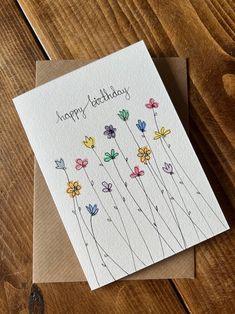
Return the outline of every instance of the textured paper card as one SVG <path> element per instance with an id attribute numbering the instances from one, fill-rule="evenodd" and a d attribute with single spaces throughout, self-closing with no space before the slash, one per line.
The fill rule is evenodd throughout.
<path id="1" fill-rule="evenodd" d="M 38 165 L 37 161 L 35 161 L 34 182 L 34 221 L 33 234 L 33 282 L 61 282 L 82 281 L 86 280 L 80 264 L 70 243 L 69 239 L 42 174 Z M 187 72 L 186 59 L 175 57 L 173 58 L 163 58 L 153 59 L 156 66 L 169 94 L 184 127 L 188 130 L 188 107 L 187 84 Z M 180 278 L 194 278 L 195 271 L 194 248 L 190 248 L 173 256 L 137 272 L 123 278 L 123 280 L 138 280 L 157 279 Z M 36 85 L 38 86 L 58 77 L 68 73 L 80 67 L 85 65 L 84 61 L 74 60 L 54 60 L 52 61 L 38 61 L 36 68 Z"/>
<path id="2" fill-rule="evenodd" d="M 229 228 L 216 199 L 173 106 L 159 75 L 143 42 L 140 42 L 39 87 L 14 99 L 15 105 L 46 181 L 65 227 L 91 288 L 95 289 L 155 263 L 224 231 Z"/>

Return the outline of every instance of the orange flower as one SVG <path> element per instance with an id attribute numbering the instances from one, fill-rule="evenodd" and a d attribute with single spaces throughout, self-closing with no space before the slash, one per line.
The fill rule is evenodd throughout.
<path id="1" fill-rule="evenodd" d="M 146 164 L 147 162 L 148 161 L 149 161 L 151 157 L 150 154 L 151 156 L 151 152 L 150 147 L 149 149 L 146 145 L 145 147 L 140 148 L 139 147 L 137 156 L 141 158 L 140 159 L 141 162 Z"/>
<path id="2" fill-rule="evenodd" d="M 77 181 L 69 181 L 67 184 L 68 187 L 66 191 L 69 195 L 70 197 L 74 198 L 76 196 L 80 195 L 81 186 L 79 182 Z"/>

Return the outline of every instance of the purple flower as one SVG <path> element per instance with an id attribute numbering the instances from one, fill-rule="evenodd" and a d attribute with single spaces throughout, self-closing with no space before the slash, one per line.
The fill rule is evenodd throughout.
<path id="1" fill-rule="evenodd" d="M 103 181 L 102 184 L 104 187 L 102 190 L 104 192 L 111 192 L 112 190 L 112 183 L 108 183 L 105 181 Z"/>
<path id="2" fill-rule="evenodd" d="M 170 163 L 166 163 L 165 161 L 164 165 L 165 166 L 161 168 L 167 173 L 171 175 L 173 174 L 173 167 Z"/>
<path id="3" fill-rule="evenodd" d="M 112 125 L 107 126 L 106 124 L 105 128 L 104 135 L 106 135 L 108 139 L 115 138 L 116 136 L 116 128 L 112 127 L 114 126 Z"/>

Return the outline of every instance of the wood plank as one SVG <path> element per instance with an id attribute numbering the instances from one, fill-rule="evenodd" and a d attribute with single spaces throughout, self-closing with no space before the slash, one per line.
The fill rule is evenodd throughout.
<path id="1" fill-rule="evenodd" d="M 62 1 L 18 0 L 21 6 L 48 53 L 50 59 L 71 58 L 89 59 L 101 57 L 140 39 L 144 39 L 150 51 L 153 56 L 179 56 L 188 58 L 189 70 L 191 133 L 196 152 L 201 156 L 201 160 L 212 185 L 231 226 L 234 227 L 234 166 L 235 162 L 234 145 L 234 83 L 235 79 L 233 55 L 235 50 L 234 41 L 234 20 L 235 16 L 233 1 L 217 0 L 205 1 L 193 0 L 171 1 L 155 0 L 143 1 L 131 0 L 126 2 L 101 0 L 95 1 Z M 230 231 L 200 245 L 197 250 L 197 277 L 196 281 L 184 280 L 177 280 L 173 281 L 191 313 L 226 313 L 233 312 L 234 306 L 232 299 L 234 293 L 232 286 L 235 269 L 234 256 L 231 251 L 235 240 L 234 231 Z"/>
<path id="2" fill-rule="evenodd" d="M 6 0 L 1 2 L 0 7 L 0 26 L 1 30 L 0 35 L 0 54 L 1 58 L 0 65 L 0 111 L 1 131 L 0 152 L 1 150 L 0 165 L 0 189 L 1 193 L 0 200 L 0 250 L 1 254 L 0 261 L 0 313 L 18 313 L 27 307 L 27 300 L 31 285 L 32 245 L 32 209 L 33 201 L 32 197 L 33 189 L 33 155 L 25 136 L 11 99 L 17 95 L 34 87 L 35 77 L 35 60 L 40 59 L 44 57 L 42 52 L 26 23 L 24 18 L 15 2 Z"/>
<path id="3" fill-rule="evenodd" d="M 0 48 L 1 62 L 0 80 L 1 84 L 0 106 L 1 134 L 1 164 L 0 185 L 1 197 L 0 201 L 1 207 L 0 223 L 1 227 L 0 248 L 1 253 L 0 264 L 0 313 L 27 313 L 28 299 L 31 285 L 32 255 L 32 230 L 33 184 L 33 155 L 11 100 L 14 97 L 34 87 L 35 81 L 35 61 L 44 59 L 45 55 L 36 41 L 16 4 L 9 0 L 5 0 L 1 3 L 0 11 L 1 31 L 0 36 L 1 44 Z M 46 304 L 46 313 L 95 313 L 108 313 L 112 312 L 121 313 L 134 313 L 138 307 L 143 312 L 152 311 L 156 313 L 185 313 L 185 310 L 179 299 L 175 290 L 169 280 L 152 282 L 128 282 L 128 284 L 121 282 L 105 288 L 99 291 L 91 292 L 87 284 L 71 284 L 41 285 Z"/>
<path id="4" fill-rule="evenodd" d="M 197 134 L 197 129 L 194 123 L 191 123 L 191 130 L 195 131 L 191 134 L 191 139 L 195 148 L 197 148 L 197 152 L 204 169 L 206 169 L 206 173 L 219 202 L 222 207 L 230 226 L 231 230 L 196 246 L 196 280 L 178 279 L 173 281 L 181 295 L 189 311 L 193 313 L 212 313 L 216 314 L 225 313 L 235 313 L 235 305 L 234 301 L 235 289 L 235 260 L 234 256 L 235 238 L 235 217 L 232 205 L 227 198 L 222 188 L 220 183 L 216 178 L 213 168 L 207 163 L 204 157 L 205 153 L 199 150 L 198 143 L 202 144 L 200 139 L 193 134 Z"/>
<path id="5" fill-rule="evenodd" d="M 55 283 L 51 284 L 40 284 L 45 300 L 45 312 L 62 314 L 67 313 L 90 313 L 103 314 L 110 313 L 125 314 L 145 313 L 166 314 L 170 313 L 175 314 L 187 313 L 178 299 L 178 297 L 167 280 L 163 280 L 159 281 L 127 281 L 124 283 L 120 281 L 109 285 L 95 291 L 91 291 L 86 282 L 74 283 L 69 283 L 59 284 Z"/>
<path id="6" fill-rule="evenodd" d="M 215 10 L 225 19 L 230 20 L 230 15 L 235 18 L 235 13 L 230 9 L 229 1 L 220 1 L 226 4 L 228 14 L 218 6 L 209 1 L 202 2 L 198 0 L 188 1 L 189 0 L 167 2 L 163 1 L 128 1 L 127 3 L 104 0 L 86 2 L 68 1 L 38 1 L 18 0 L 23 10 L 51 59 L 67 59 L 71 58 L 86 59 L 101 57 L 105 55 L 143 38 L 153 56 L 179 56 L 189 58 L 189 66 L 190 82 L 194 87 L 191 91 L 190 99 L 192 108 L 191 116 L 197 124 L 199 130 L 203 129 L 200 136 L 208 137 L 207 142 L 212 154 L 207 159 L 213 158 L 214 167 L 222 166 L 219 178 L 223 186 L 231 186 L 226 192 L 229 198 L 234 202 L 235 198 L 233 191 L 234 185 L 234 172 L 235 158 L 233 154 L 234 144 L 234 136 L 232 129 L 235 110 L 232 97 L 227 94 L 223 78 L 230 74 L 230 80 L 234 81 L 235 77 L 232 73 L 233 58 L 229 54 L 234 48 L 234 35 L 226 28 L 222 28 L 223 22 L 214 14 Z M 196 97 L 193 93 L 199 93 L 201 100 Z"/>
<path id="7" fill-rule="evenodd" d="M 18 313 L 22 310 L 27 307 L 27 300 L 31 285 L 32 245 L 32 209 L 33 177 L 33 155 L 25 136 L 11 99 L 17 95 L 34 87 L 35 77 L 35 60 L 44 58 L 43 54 L 35 39 L 29 30 L 24 17 L 20 11 L 16 3 L 12 1 L 5 0 L 0 3 L 0 25 L 1 29 L 0 36 L 0 54 L 1 58 L 0 65 L 0 118 L 1 124 L 0 139 L 0 149 L 1 153 L 0 162 L 0 209 L 1 209 L 0 220 L 0 313 Z"/>

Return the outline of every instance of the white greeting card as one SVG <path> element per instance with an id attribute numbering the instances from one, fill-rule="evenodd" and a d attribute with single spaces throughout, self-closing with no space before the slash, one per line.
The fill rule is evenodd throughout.
<path id="1" fill-rule="evenodd" d="M 159 75 L 143 42 L 141 41 L 41 86 L 14 99 L 14 103 L 65 227 L 91 288 L 95 289 L 139 270 L 188 248 L 228 229 L 228 225 L 180 121 Z"/>

